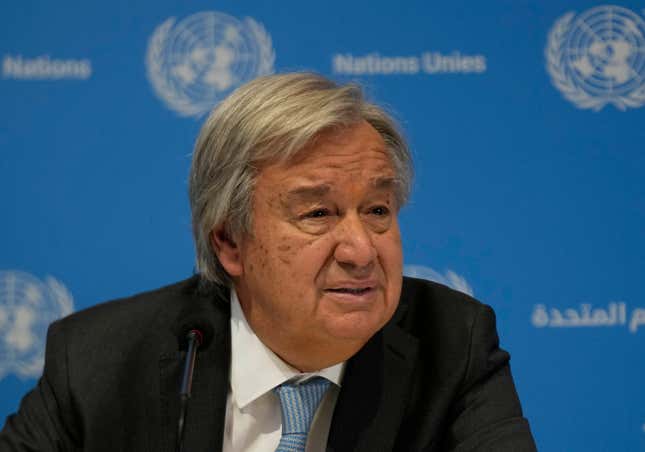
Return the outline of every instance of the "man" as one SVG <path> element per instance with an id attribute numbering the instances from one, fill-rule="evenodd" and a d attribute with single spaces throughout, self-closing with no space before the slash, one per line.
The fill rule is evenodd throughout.
<path id="1" fill-rule="evenodd" d="M 199 275 L 175 285 L 91 308 L 50 326 L 44 373 L 36 389 L 26 396 L 17 415 L 9 417 L 0 439 L 0 450 L 173 451 L 180 408 L 177 393 L 182 362 L 175 331 L 186 312 L 194 312 L 214 330 L 212 341 L 199 353 L 185 427 L 185 451 L 305 451 L 379 451 L 535 451 L 529 427 L 522 414 L 509 369 L 507 353 L 499 349 L 493 310 L 464 295 L 434 283 L 402 277 L 402 255 L 397 213 L 408 197 L 412 170 L 408 148 L 393 122 L 381 109 L 365 101 L 356 85 L 339 86 L 318 75 L 297 73 L 263 77 L 238 89 L 215 109 L 206 122 L 196 143 L 190 178 L 190 193 Z"/>

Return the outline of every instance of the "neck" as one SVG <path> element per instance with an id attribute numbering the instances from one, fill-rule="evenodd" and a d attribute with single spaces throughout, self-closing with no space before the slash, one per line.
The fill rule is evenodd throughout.
<path id="1" fill-rule="evenodd" d="M 286 363 L 301 372 L 313 372 L 321 370 L 346 361 L 359 351 L 364 344 L 350 348 L 345 347 L 343 351 L 337 346 L 320 346 L 312 344 L 304 348 L 302 344 L 293 344 L 293 346 L 283 346 L 279 344 L 272 345 L 264 340 L 259 334 L 258 336 L 261 341 Z M 330 350 L 335 350 L 331 354 Z"/>
<path id="2" fill-rule="evenodd" d="M 251 328 L 260 340 L 272 351 L 286 363 L 301 372 L 311 372 L 320 370 L 348 360 L 362 348 L 366 341 L 346 340 L 323 340 L 315 338 L 304 339 L 296 335 L 291 335 L 286 331 L 282 330 L 277 327 L 260 322 L 254 322 L 255 318 L 247 316 L 247 320 Z"/>

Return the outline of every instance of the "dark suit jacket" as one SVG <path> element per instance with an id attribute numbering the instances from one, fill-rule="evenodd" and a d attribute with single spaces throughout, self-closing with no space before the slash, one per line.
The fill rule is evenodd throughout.
<path id="1" fill-rule="evenodd" d="M 48 333 L 45 370 L 36 388 L 26 395 L 17 414 L 9 417 L 0 436 L 0 451 L 98 451 L 151 452 L 174 451 L 181 359 L 173 326 L 186 306 L 196 307 L 215 328 L 214 341 L 198 355 L 193 390 L 186 423 L 185 450 L 192 452 L 213 452 L 221 450 L 229 377 L 230 343 L 228 290 L 203 284 L 197 276 L 171 286 L 87 309 L 52 324 Z M 434 283 L 405 277 L 400 305 L 391 321 L 348 362 L 331 425 L 327 450 L 336 452 L 353 451 L 534 451 L 535 447 L 527 421 L 523 416 L 508 365 L 509 354 L 499 349 L 493 310 L 467 296 Z"/>

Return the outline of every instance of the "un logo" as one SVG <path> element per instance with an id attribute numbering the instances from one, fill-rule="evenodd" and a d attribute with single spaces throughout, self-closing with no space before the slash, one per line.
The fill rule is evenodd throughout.
<path id="1" fill-rule="evenodd" d="M 47 277 L 44 282 L 26 273 L 15 271 L 0 271 L 0 379 L 11 372 L 20 377 L 38 377 L 42 371 L 47 327 L 52 321 L 69 314 L 73 311 L 73 300 L 71 295 L 62 283 L 51 277 Z"/>
<path id="2" fill-rule="evenodd" d="M 558 19 L 549 33 L 547 46 L 545 50 L 547 69 L 555 87 L 561 91 L 563 96 L 579 108 L 598 111 L 609 103 L 623 111 L 629 108 L 637 108 L 645 104 L 645 23 L 642 18 L 630 10 L 616 6 L 600 6 L 588 10 L 576 17 L 574 12 L 568 12 Z"/>
<path id="3" fill-rule="evenodd" d="M 246 18 L 242 21 L 228 15 L 217 12 L 202 12 L 190 16 L 176 23 L 174 16 L 168 19 L 156 28 L 149 41 L 146 59 L 147 75 L 156 93 L 168 107 L 183 116 L 193 116 L 198 117 L 210 111 L 214 105 L 236 87 L 258 76 L 272 73 L 275 58 L 271 38 L 262 25 L 251 18 Z"/>

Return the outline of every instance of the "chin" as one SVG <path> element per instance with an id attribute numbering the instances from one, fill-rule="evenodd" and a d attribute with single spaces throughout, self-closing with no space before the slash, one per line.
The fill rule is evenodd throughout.
<path id="1" fill-rule="evenodd" d="M 388 320 L 381 315 L 375 313 L 362 311 L 364 312 L 358 312 L 346 313 L 341 316 L 330 319 L 327 325 L 327 330 L 328 334 L 336 339 L 347 340 L 364 343 L 368 341 Z"/>

